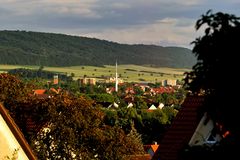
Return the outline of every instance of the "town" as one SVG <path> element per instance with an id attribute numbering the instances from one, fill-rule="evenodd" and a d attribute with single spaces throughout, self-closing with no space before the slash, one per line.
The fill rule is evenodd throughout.
<path id="1" fill-rule="evenodd" d="M 193 49 L 175 46 L 157 46 L 160 37 L 162 43 L 183 45 L 189 37 L 189 28 L 192 17 L 180 18 L 187 13 L 192 16 L 193 11 L 201 6 L 207 6 L 208 2 L 182 2 L 184 7 L 180 3 L 151 1 L 152 5 L 142 1 L 138 3 L 112 3 L 102 8 L 99 1 L 84 2 L 72 1 L 30 2 L 24 0 L 20 2 L 13 1 L 1 2 L 8 5 L 2 11 L 8 18 L 0 18 L 11 27 L 29 25 L 27 18 L 21 24 L 19 19 L 32 14 L 38 18 L 36 22 L 47 19 L 35 14 L 34 9 L 41 10 L 44 15 L 49 15 L 49 20 L 54 21 L 49 27 L 56 31 L 57 23 L 63 20 L 69 23 L 74 22 L 74 26 L 65 30 L 76 32 L 75 24 L 83 27 L 82 33 L 91 34 L 102 38 L 106 36 L 128 40 L 132 40 L 130 45 L 94 38 L 51 33 L 14 30 L 0 30 L 0 159 L 17 160 L 57 159 L 64 160 L 188 160 L 216 159 L 220 160 L 233 159 L 239 159 L 240 137 L 240 130 L 238 122 L 237 101 L 239 97 L 239 85 L 227 84 L 238 71 L 238 57 L 240 30 L 240 17 L 219 11 L 215 13 L 209 10 L 198 19 L 195 24 L 195 29 L 203 34 L 192 42 Z M 178 12 L 167 13 L 176 17 L 155 18 L 150 25 L 149 18 L 161 16 L 163 12 L 151 11 L 160 4 L 172 8 Z M 39 4 L 41 8 L 18 10 L 17 5 L 22 3 L 34 6 Z M 129 18 L 124 13 L 132 18 L 123 24 L 119 21 L 122 17 Z M 86 16 L 80 23 L 73 20 L 79 16 Z M 231 1 L 232 11 L 239 4 Z M 115 28 L 109 28 L 112 20 L 116 23 Z M 148 42 L 148 44 L 135 44 L 134 39 L 138 42 Z M 145 6 L 151 14 L 141 11 Z M 162 32 L 148 33 L 156 30 L 160 27 Z M 109 6 L 115 9 L 105 12 Z M 158 41 L 152 41 L 157 34 Z M 185 12 L 185 8 L 191 8 L 190 11 Z M 17 23 L 11 21 L 14 16 Z M 50 15 L 49 11 L 56 5 Z M 9 10 L 18 12 L 11 14 Z M 137 6 L 141 9 L 133 8 Z"/>
<path id="2" fill-rule="evenodd" d="M 95 78 L 88 78 L 84 76 L 83 78 L 75 80 L 71 77 L 66 77 L 60 74 L 51 73 L 47 72 L 52 78 L 39 81 L 38 79 L 42 79 L 38 75 L 44 76 L 46 74 L 42 67 L 37 70 L 19 69 L 9 70 L 9 73 L 13 73 L 17 76 L 22 76 L 22 81 L 29 82 L 29 80 L 35 83 L 32 92 L 32 97 L 35 97 L 37 102 L 41 104 L 41 108 L 44 102 L 48 104 L 48 101 L 53 101 L 58 96 L 65 94 L 71 99 L 70 97 L 83 97 L 90 103 L 97 108 L 99 108 L 104 115 L 103 124 L 114 127 L 116 125 L 129 134 L 135 129 L 137 134 L 141 135 L 141 140 L 138 142 L 143 145 L 143 152 L 148 157 L 153 157 L 159 145 L 158 143 L 161 139 L 165 131 L 170 125 L 173 119 L 178 112 L 186 96 L 186 91 L 185 91 L 181 81 L 173 80 L 162 80 L 162 83 L 153 84 L 145 82 L 140 83 L 127 83 L 118 77 L 117 68 L 116 64 L 116 70 L 115 77 L 110 77 L 103 82 L 103 80 L 97 82 Z M 28 115 L 26 118 L 21 119 L 22 122 L 15 122 L 20 126 L 27 124 L 24 135 L 32 139 L 33 133 L 36 134 L 36 129 L 38 132 L 43 131 L 38 127 L 44 126 L 49 123 L 46 119 L 39 124 L 32 115 Z M 15 79 L 6 73 L 2 73 L 1 77 L 4 78 L 4 82 L 1 83 L 2 87 L 8 86 L 5 83 L 11 83 L 10 79 Z M 26 75 L 28 72 L 35 76 L 35 78 L 27 78 Z M 32 102 L 28 102 L 24 106 L 29 103 L 37 103 L 30 100 Z M 31 104 L 36 107 L 37 104 Z M 75 117 L 70 121 L 74 121 Z M 11 90 L 11 87 L 6 89 Z M 42 113 L 41 109 L 38 112 Z M 33 108 L 30 109 L 28 105 L 29 110 L 32 110 Z M 49 106 L 44 106 L 48 108 Z"/>

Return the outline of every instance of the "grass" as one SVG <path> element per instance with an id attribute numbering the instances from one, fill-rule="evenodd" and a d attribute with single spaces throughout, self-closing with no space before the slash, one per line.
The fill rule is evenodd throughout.
<path id="1" fill-rule="evenodd" d="M 144 81 L 153 83 L 157 82 L 161 82 L 161 80 L 168 79 L 175 79 L 182 80 L 184 71 L 185 72 L 190 71 L 189 69 L 179 68 L 180 69 L 174 68 L 160 68 L 143 66 L 133 65 L 118 65 L 118 74 L 124 81 L 129 82 L 135 82 Z M 85 74 L 88 77 L 99 77 L 96 79 L 100 79 L 100 77 L 104 76 L 108 76 L 115 77 L 115 66 L 113 66 L 105 65 L 104 67 L 88 66 L 81 66 L 59 67 L 44 67 L 44 70 L 49 71 L 58 72 L 69 75 L 74 74 L 74 79 L 82 78 Z M 2 72 L 6 72 L 11 69 L 21 68 L 32 69 L 38 69 L 39 67 L 40 66 L 35 66 L 13 65 L 0 65 L 0 73 Z"/>

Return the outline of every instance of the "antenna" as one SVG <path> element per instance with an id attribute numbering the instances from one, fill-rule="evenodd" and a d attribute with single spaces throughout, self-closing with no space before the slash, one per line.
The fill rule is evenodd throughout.
<path id="1" fill-rule="evenodd" d="M 116 71 L 115 84 L 115 91 L 118 92 L 118 79 L 117 66 L 117 59 L 116 61 Z"/>

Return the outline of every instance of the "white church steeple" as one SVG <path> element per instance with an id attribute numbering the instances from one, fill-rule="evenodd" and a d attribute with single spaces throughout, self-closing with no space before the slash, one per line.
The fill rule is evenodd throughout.
<path id="1" fill-rule="evenodd" d="M 117 66 L 117 59 L 116 61 L 116 71 L 115 84 L 115 91 L 118 92 L 118 79 Z"/>

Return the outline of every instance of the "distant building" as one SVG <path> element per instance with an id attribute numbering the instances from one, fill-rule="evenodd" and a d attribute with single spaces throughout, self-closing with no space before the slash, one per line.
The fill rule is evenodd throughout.
<path id="1" fill-rule="evenodd" d="M 116 83 L 116 77 L 110 77 L 108 81 L 108 83 Z M 117 78 L 118 85 L 120 83 L 121 83 L 125 82 L 120 78 Z"/>
<path id="2" fill-rule="evenodd" d="M 53 84 L 58 84 L 59 83 L 58 76 L 59 75 L 54 75 L 53 80 Z"/>
<path id="3" fill-rule="evenodd" d="M 135 86 L 136 86 L 142 89 L 143 92 L 145 92 L 147 87 L 148 88 L 150 89 L 149 85 L 148 87 L 148 82 L 141 82 L 134 85 Z"/>
<path id="4" fill-rule="evenodd" d="M 150 91 L 153 95 L 167 93 L 171 94 L 169 93 L 174 93 L 174 91 L 175 91 L 173 87 L 161 87 L 157 88 L 151 88 Z"/>
<path id="5" fill-rule="evenodd" d="M 150 110 L 156 110 L 157 109 L 155 105 L 153 104 L 147 109 Z"/>
<path id="6" fill-rule="evenodd" d="M 176 86 L 177 84 L 177 80 L 167 79 L 169 80 L 162 80 L 162 86 Z"/>
<path id="7" fill-rule="evenodd" d="M 109 105 L 108 108 L 109 109 L 115 109 L 119 107 L 119 106 L 115 101 L 114 103 Z"/>
<path id="8" fill-rule="evenodd" d="M 82 79 L 78 79 L 78 83 L 79 81 L 80 85 L 84 85 L 88 84 L 92 85 L 96 85 L 96 79 L 94 78 L 80 78 Z"/>
<path id="9" fill-rule="evenodd" d="M 200 154 L 207 153 L 202 150 L 197 151 L 196 149 L 193 154 L 189 154 L 186 158 L 184 152 L 188 152 L 187 148 L 195 146 L 196 147 L 208 146 L 211 152 L 211 147 L 215 146 L 220 142 L 222 138 L 228 136 L 229 131 L 222 129 L 220 125 L 215 127 L 212 119 L 209 115 L 204 112 L 204 107 L 205 100 L 203 96 L 188 96 L 184 101 L 184 102 L 181 106 L 181 108 L 168 129 L 165 133 L 165 135 L 161 141 L 161 145 L 159 146 L 152 159 L 155 160 L 179 160 L 206 159 L 204 158 L 199 158 Z"/>

